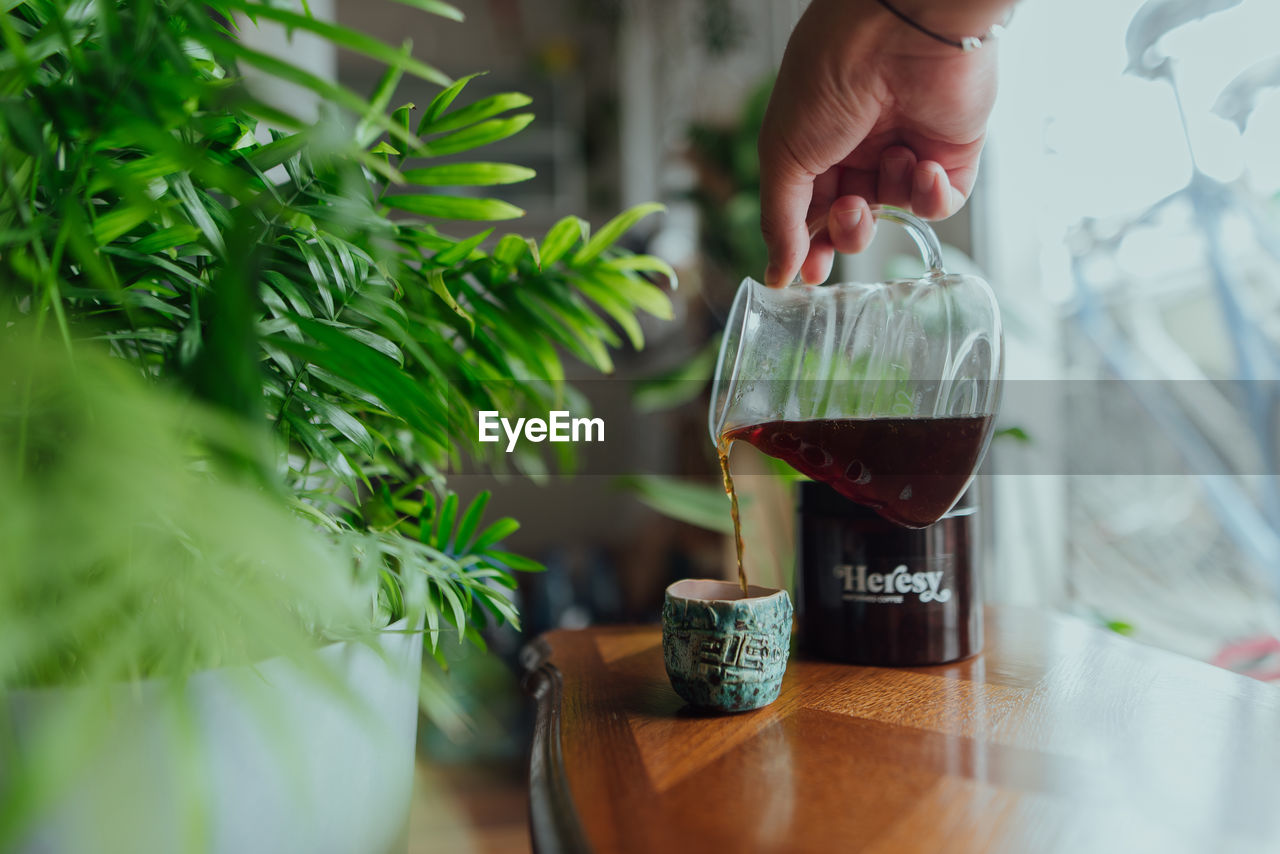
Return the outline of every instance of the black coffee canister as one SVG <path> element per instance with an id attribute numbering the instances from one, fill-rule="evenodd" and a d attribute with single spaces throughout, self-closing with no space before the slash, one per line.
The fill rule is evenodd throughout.
<path id="1" fill-rule="evenodd" d="M 977 508 L 965 497 L 940 521 L 923 529 L 908 529 L 883 519 L 872 510 L 853 503 L 823 483 L 802 482 L 799 492 L 798 528 L 797 615 L 801 652 L 814 657 L 863 665 L 898 666 L 941 664 L 978 654 L 982 646 L 982 609 L 975 561 Z"/>

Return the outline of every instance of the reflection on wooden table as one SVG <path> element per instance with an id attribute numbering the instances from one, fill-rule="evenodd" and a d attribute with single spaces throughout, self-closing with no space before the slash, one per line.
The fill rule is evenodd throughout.
<path id="1" fill-rule="evenodd" d="M 868 668 L 792 659 L 779 701 L 762 710 L 725 717 L 698 716 L 685 707 L 666 682 L 658 627 L 609 628 L 549 634 L 527 650 L 527 688 L 539 698 L 539 723 L 532 760 L 532 812 L 535 849 L 670 853 L 708 844 L 718 851 L 1280 851 L 1280 693 L 1273 686 L 1137 643 L 1060 615 L 1004 608 L 988 610 L 986 652 L 959 664 L 910 669 Z"/>

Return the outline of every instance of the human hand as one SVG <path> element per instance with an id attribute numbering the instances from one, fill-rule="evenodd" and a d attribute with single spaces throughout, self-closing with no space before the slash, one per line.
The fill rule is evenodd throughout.
<path id="1" fill-rule="evenodd" d="M 822 282 L 830 273 L 834 250 L 852 254 L 866 248 L 874 231 L 868 204 L 887 204 L 906 208 L 927 219 L 942 219 L 957 211 L 972 190 L 997 83 L 994 47 L 965 52 L 935 41 L 898 20 L 874 0 L 813 0 L 790 38 L 760 134 L 762 233 L 769 251 L 766 285 L 786 286 L 799 270 L 805 282 Z M 976 35 L 986 32 L 1009 5 L 1009 0 L 919 0 L 911 4 L 898 0 L 903 9 L 937 32 Z"/>

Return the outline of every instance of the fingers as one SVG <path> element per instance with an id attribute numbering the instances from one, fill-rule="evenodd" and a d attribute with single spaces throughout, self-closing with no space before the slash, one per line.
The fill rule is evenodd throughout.
<path id="1" fill-rule="evenodd" d="M 910 149 L 903 146 L 891 146 L 883 151 L 880 158 L 880 167 L 877 185 L 876 202 L 901 207 L 908 207 L 911 203 L 914 173 L 917 165 L 917 157 Z"/>
<path id="2" fill-rule="evenodd" d="M 793 167 L 784 166 L 761 157 L 761 232 L 768 251 L 769 262 L 765 272 L 765 284 L 772 287 L 784 286 L 792 280 L 809 250 L 809 238 L 805 217 L 813 197 L 813 177 Z"/>
<path id="3" fill-rule="evenodd" d="M 823 281 L 829 276 L 835 251 L 852 255 L 867 249 L 875 230 L 868 202 L 906 208 L 924 219 L 935 220 L 948 217 L 960 209 L 974 182 L 976 168 L 962 164 L 950 173 L 935 160 L 919 160 L 910 148 L 896 144 L 882 151 L 877 169 L 856 169 L 840 166 L 815 176 L 782 160 L 762 160 L 762 167 L 774 175 L 762 175 L 762 230 L 771 260 L 765 274 L 765 284 L 776 287 L 786 286 L 799 274 L 804 282 L 815 283 Z M 811 242 L 806 222 L 824 223 L 824 234 Z"/>
<path id="4" fill-rule="evenodd" d="M 946 179 L 950 186 L 950 207 L 947 215 L 954 214 L 963 206 L 975 187 L 978 171 L 978 162 L 975 155 L 972 160 L 949 166 L 945 170 Z M 976 149 L 979 154 L 981 150 L 980 144 Z"/>
<path id="5" fill-rule="evenodd" d="M 905 207 L 925 219 L 942 219 L 954 213 L 964 203 L 964 194 L 951 183 L 948 173 L 935 161 L 917 161 L 914 154 L 907 149 L 899 147 L 883 156 L 876 182 L 877 202 Z M 875 226 L 867 198 L 853 190 L 863 185 L 856 174 L 846 174 L 840 182 L 839 195 L 830 205 L 826 220 L 826 233 L 836 252 L 855 254 L 865 250 L 874 236 Z M 812 250 L 803 271 L 805 282 L 821 281 L 829 270 L 829 258 L 816 259 Z"/>
<path id="6" fill-rule="evenodd" d="M 817 284 L 826 280 L 831 273 L 835 251 L 850 254 L 860 252 L 868 246 L 874 234 L 874 221 L 867 201 L 861 196 L 850 195 L 841 197 L 830 203 L 824 221 L 826 226 L 811 239 L 809 252 L 800 270 L 801 279 L 807 284 Z"/>
<path id="7" fill-rule="evenodd" d="M 947 173 L 940 164 L 932 161 L 925 161 L 917 164 L 914 170 L 910 204 L 910 209 L 919 216 L 928 219 L 943 219 L 955 212 L 964 203 L 964 195 L 950 183 Z"/>
<path id="8" fill-rule="evenodd" d="M 862 252 L 869 244 L 874 234 L 874 221 L 867 201 L 859 196 L 842 196 L 832 203 L 828 216 L 828 233 L 836 251 L 847 254 Z"/>
<path id="9" fill-rule="evenodd" d="M 957 181 L 964 179 L 971 187 L 972 181 L 968 174 L 952 176 L 936 161 L 929 160 L 919 161 L 912 150 L 904 146 L 890 146 L 881 154 L 875 199 L 879 203 L 905 208 L 926 219 L 943 219 L 954 213 L 963 205 L 966 194 Z"/>
<path id="10" fill-rule="evenodd" d="M 839 171 L 833 167 L 814 179 L 812 199 L 806 215 L 807 230 L 809 237 L 808 252 L 798 274 L 804 283 L 815 284 L 822 282 L 829 276 L 833 261 L 834 253 L 826 233 L 825 225 L 830 207 L 838 193 Z M 786 278 L 781 284 L 789 284 L 791 280 Z"/>
<path id="11" fill-rule="evenodd" d="M 834 255 L 834 250 L 829 242 L 816 238 L 812 243 L 809 253 L 801 267 L 800 274 L 802 281 L 807 284 L 818 284 L 824 282 L 829 276 L 833 267 Z"/>

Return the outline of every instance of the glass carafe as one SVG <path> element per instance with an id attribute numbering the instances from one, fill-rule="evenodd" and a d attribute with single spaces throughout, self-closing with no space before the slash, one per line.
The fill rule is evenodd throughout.
<path id="1" fill-rule="evenodd" d="M 920 249 L 927 272 L 918 279 L 769 288 L 749 277 L 742 282 L 729 315 L 713 385 L 708 429 L 723 455 L 732 441 L 745 441 L 900 525 L 923 528 L 946 513 L 965 490 L 986 451 L 1000 398 L 1003 364 L 1001 322 L 994 294 L 983 279 L 943 271 L 938 240 L 925 221 L 895 208 L 873 207 L 875 218 L 902 224 Z"/>

